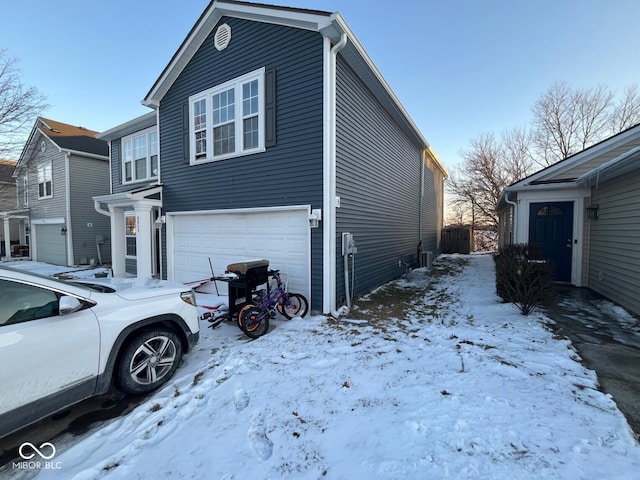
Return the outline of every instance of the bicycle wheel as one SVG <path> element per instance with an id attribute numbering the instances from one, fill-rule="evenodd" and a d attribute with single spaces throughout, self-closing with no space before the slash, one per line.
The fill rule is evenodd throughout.
<path id="1" fill-rule="evenodd" d="M 248 308 L 242 310 L 241 328 L 244 333 L 251 338 L 255 339 L 267 333 L 269 329 L 269 316 L 268 312 L 258 307 L 249 304 Z"/>
<path id="2" fill-rule="evenodd" d="M 256 307 L 256 305 L 249 303 L 250 304 L 246 304 L 241 307 L 237 314 L 237 319 L 238 327 L 243 330 L 242 317 L 243 313 L 249 308 L 252 307 Z"/>
<path id="3" fill-rule="evenodd" d="M 287 294 L 288 300 L 283 297 L 277 306 L 279 312 L 288 319 L 291 319 L 298 316 L 303 317 L 307 315 L 308 311 L 308 300 L 301 294 L 293 293 L 291 294 Z"/>

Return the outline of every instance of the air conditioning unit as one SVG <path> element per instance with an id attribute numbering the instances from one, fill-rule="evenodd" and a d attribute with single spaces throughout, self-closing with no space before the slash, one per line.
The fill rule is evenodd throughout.
<path id="1" fill-rule="evenodd" d="M 422 253 L 421 251 L 420 265 L 421 267 L 425 267 L 430 269 L 432 267 L 433 257 L 433 252 L 431 251 L 423 251 Z"/>

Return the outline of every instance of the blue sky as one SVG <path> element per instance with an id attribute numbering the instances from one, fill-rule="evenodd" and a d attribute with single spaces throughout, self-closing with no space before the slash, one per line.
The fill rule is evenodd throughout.
<path id="1" fill-rule="evenodd" d="M 385 2 L 373 0 L 262 0 L 265 3 L 340 12 L 443 163 L 450 169 L 459 161 L 459 153 L 478 135 L 523 125 L 531 119 L 530 111 L 534 101 L 555 82 L 564 81 L 576 89 L 604 85 L 618 91 L 640 79 L 637 21 L 640 16 L 640 1 L 631 0 L 398 0 Z M 103 131 L 150 111 L 139 104 L 210 0 L 112 0 L 96 2 L 32 0 L 25 2 L 3 2 L 0 48 L 18 60 L 24 84 L 38 88 L 51 106 L 43 115 L 60 121 Z"/>

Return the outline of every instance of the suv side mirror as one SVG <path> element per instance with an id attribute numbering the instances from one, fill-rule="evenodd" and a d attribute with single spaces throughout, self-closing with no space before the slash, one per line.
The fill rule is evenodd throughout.
<path id="1" fill-rule="evenodd" d="M 60 316 L 72 313 L 79 310 L 83 307 L 82 303 L 75 297 L 71 296 L 65 296 L 60 297 L 59 302 L 59 312 Z"/>

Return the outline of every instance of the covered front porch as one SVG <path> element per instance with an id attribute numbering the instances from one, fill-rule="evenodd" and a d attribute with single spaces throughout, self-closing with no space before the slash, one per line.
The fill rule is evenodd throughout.
<path id="1" fill-rule="evenodd" d="M 5 261 L 15 259 L 19 259 L 30 258 L 30 240 L 29 209 L 21 209 L 3 212 L 0 212 L 0 220 L 2 224 L 2 228 L 0 232 L 0 258 Z"/>
<path id="2" fill-rule="evenodd" d="M 162 221 L 161 213 L 162 201 L 162 185 L 157 185 L 132 191 L 93 197 L 95 210 L 111 218 L 111 229 L 112 267 L 113 275 L 119 277 L 134 275 L 141 278 L 161 277 L 161 262 L 160 249 Z"/>

